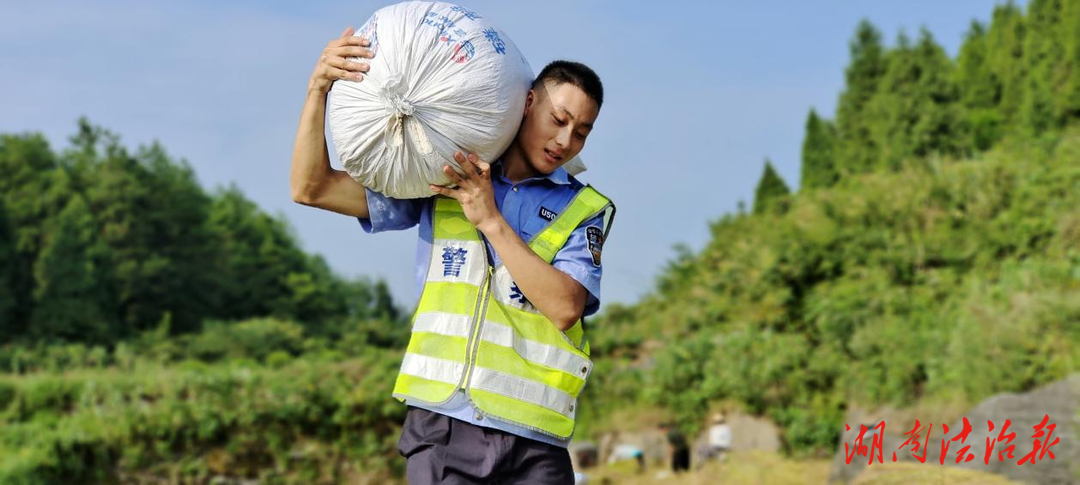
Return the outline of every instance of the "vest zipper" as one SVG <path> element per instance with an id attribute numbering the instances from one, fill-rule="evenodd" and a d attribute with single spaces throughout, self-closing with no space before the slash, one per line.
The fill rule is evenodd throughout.
<path id="1" fill-rule="evenodd" d="M 490 291 L 490 284 L 493 277 L 492 266 L 488 254 L 486 246 L 486 241 L 481 235 L 480 244 L 487 271 L 480 286 L 480 290 L 476 304 L 474 308 L 474 317 L 469 339 L 466 346 L 466 368 L 461 381 L 458 385 L 459 389 L 466 390 L 466 398 L 467 396 L 467 389 L 474 363 L 476 351 L 479 347 L 480 333 L 487 306 L 488 294 Z"/>
<path id="2" fill-rule="evenodd" d="M 460 388 L 466 389 L 466 393 L 472 370 L 475 365 L 475 357 L 478 350 L 480 339 L 480 334 L 486 313 L 488 297 L 492 275 L 491 267 L 488 263 L 488 270 L 483 282 L 474 313 L 473 329 L 470 335 L 470 339 L 467 343 L 466 368 Z"/>

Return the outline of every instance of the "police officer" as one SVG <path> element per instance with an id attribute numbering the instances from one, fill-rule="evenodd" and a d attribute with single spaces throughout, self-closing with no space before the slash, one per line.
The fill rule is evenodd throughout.
<path id="1" fill-rule="evenodd" d="M 528 94 L 520 128 L 508 151 L 491 163 L 460 152 L 454 155 L 461 171 L 443 167 L 455 188 L 432 186 L 433 199 L 395 200 L 363 188 L 346 173 L 330 167 L 324 134 L 325 97 L 335 79 L 361 80 L 369 65 L 345 60 L 349 57 L 372 58 L 367 41 L 354 36 L 351 28 L 326 46 L 311 77 L 293 152 L 291 182 L 295 202 L 357 217 L 366 233 L 418 228 L 417 282 L 423 289 L 413 323 L 412 335 L 393 394 L 409 406 L 398 448 L 407 461 L 407 475 L 410 483 L 574 483 L 567 446 L 574 429 L 577 398 L 592 370 L 582 319 L 599 308 L 602 249 L 615 209 L 603 195 L 570 176 L 562 166 L 580 152 L 596 121 L 604 97 L 598 75 L 578 62 L 556 61 L 543 68 Z"/>

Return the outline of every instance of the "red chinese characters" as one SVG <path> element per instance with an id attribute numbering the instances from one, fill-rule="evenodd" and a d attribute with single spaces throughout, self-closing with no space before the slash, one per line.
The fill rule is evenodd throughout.
<path id="1" fill-rule="evenodd" d="M 944 460 L 951 442 L 959 441 L 962 446 L 972 430 L 968 419 L 964 416 L 962 430 L 957 435 L 947 442 L 942 438 L 942 451 L 939 460 L 939 464 L 944 464 Z M 974 459 L 974 455 L 966 452 L 970 449 L 970 446 L 963 446 L 957 453 L 956 463 L 968 462 Z M 948 434 L 948 426 L 943 423 L 944 434 Z"/>
<path id="2" fill-rule="evenodd" d="M 918 442 L 921 430 L 921 425 L 920 421 L 916 419 L 914 428 L 910 431 L 903 434 L 910 437 L 897 449 L 902 449 L 912 443 L 912 456 L 921 463 L 925 463 L 926 457 L 926 445 L 929 439 L 929 435 L 932 429 L 932 422 L 926 432 L 926 437 L 923 443 Z M 921 447 L 922 451 L 922 456 L 917 455 Z"/>
<path id="3" fill-rule="evenodd" d="M 1026 463 L 1033 464 L 1037 459 L 1041 460 L 1047 452 L 1052 460 L 1055 456 L 1049 448 L 1059 443 L 1059 439 L 1055 437 L 1052 443 L 1049 442 L 1056 427 L 1056 423 L 1047 425 L 1049 418 L 1046 414 L 1042 421 L 1037 425 L 1032 427 L 1037 432 L 1031 436 L 1034 440 L 1033 450 L 1029 454 L 1024 456 L 1017 464 L 1022 466 Z M 1037 439 L 1043 437 L 1044 429 L 1049 430 L 1044 441 Z M 1035 455 L 1038 451 L 1038 456 L 1036 460 Z M 1043 443 L 1049 443 L 1044 446 Z"/>
<path id="4" fill-rule="evenodd" d="M 991 440 L 989 436 L 986 439 L 986 451 L 984 455 L 984 464 L 989 464 L 989 460 L 996 443 L 1004 439 L 1004 444 L 1010 444 L 1017 434 L 1013 433 L 1005 434 L 1011 424 L 1010 420 L 1006 419 L 1004 425 L 1001 429 L 998 436 L 995 440 Z M 999 462 L 1004 460 L 1003 455 L 1007 450 L 1009 459 L 1014 458 L 1013 452 L 1016 445 L 1009 445 L 997 454 Z M 988 431 L 992 432 L 994 429 L 994 424 L 988 420 Z"/>
<path id="5" fill-rule="evenodd" d="M 854 445 L 849 448 L 849 444 L 845 442 L 845 459 L 847 464 L 850 464 L 855 454 L 862 456 L 868 456 L 869 450 L 869 458 L 868 465 L 872 463 L 876 454 L 879 463 L 883 463 L 882 458 L 882 448 L 884 440 L 884 432 L 885 422 L 881 421 L 871 429 L 877 430 L 873 437 L 872 447 L 868 449 L 863 443 L 863 439 L 865 434 L 870 428 L 864 425 L 860 425 L 860 431 L 855 441 Z M 845 424 L 845 430 L 851 430 L 850 425 Z"/>
<path id="6" fill-rule="evenodd" d="M 885 422 L 881 421 L 872 428 L 862 425 L 853 446 L 845 442 L 846 463 L 850 464 L 855 455 L 868 457 L 868 465 L 874 462 L 883 463 L 883 453 Z M 1018 461 L 1017 465 L 1032 464 L 1048 455 L 1052 461 L 1056 456 L 1050 448 L 1058 444 L 1060 439 L 1053 435 L 1057 425 L 1049 422 L 1049 416 L 1045 415 L 1040 423 L 1032 427 L 1034 431 L 1032 450 Z M 1016 432 L 1008 432 L 1012 420 L 1006 419 L 994 438 L 992 432 L 997 428 L 992 421 L 987 421 L 989 435 L 985 439 L 985 448 L 982 462 L 988 466 L 996 448 L 998 462 L 1004 462 L 1006 458 L 1015 459 L 1014 453 L 1016 445 L 1012 443 L 1016 436 Z M 965 442 L 974 428 L 965 416 L 962 421 L 962 426 L 957 435 L 948 440 L 949 428 L 948 424 L 942 424 L 941 452 L 938 463 L 944 465 L 951 445 L 956 442 L 955 464 L 966 463 L 975 460 L 975 454 L 969 451 L 973 447 Z M 923 427 L 920 421 L 916 419 L 914 428 L 903 434 L 908 437 L 897 450 L 910 447 L 911 456 L 921 463 L 926 463 L 927 448 L 933 424 Z M 866 432 L 874 429 L 872 446 L 868 446 L 863 443 Z M 892 461 L 898 461 L 895 450 L 892 455 Z M 845 430 L 851 431 L 850 425 L 845 424 Z"/>

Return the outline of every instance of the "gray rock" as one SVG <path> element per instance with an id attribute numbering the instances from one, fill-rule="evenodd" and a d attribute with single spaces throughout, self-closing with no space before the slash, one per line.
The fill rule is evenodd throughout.
<path id="1" fill-rule="evenodd" d="M 951 442 L 945 464 L 964 468 L 991 472 L 1005 476 L 1012 480 L 1034 484 L 1061 484 L 1080 483 L 1080 444 L 1077 440 L 1080 423 L 1077 418 L 1080 407 L 1080 372 L 1064 379 L 1026 393 L 996 395 L 984 401 L 966 414 L 972 429 L 964 444 L 972 446 L 967 452 L 976 455 L 971 462 L 955 464 L 958 442 Z M 1051 460 L 1048 453 L 1039 461 L 1032 463 L 1030 459 L 1023 465 L 1016 464 L 1033 450 L 1035 427 L 1046 417 L 1050 416 L 1047 425 L 1056 424 L 1049 442 L 1057 438 L 1059 442 L 1048 449 L 1056 456 Z M 1015 446 L 1012 459 L 1006 454 L 1003 462 L 998 460 L 998 452 L 1006 447 L 996 443 L 988 465 L 983 462 L 988 437 L 992 440 L 997 438 L 1006 419 L 1012 421 L 1007 432 L 1017 434 L 1010 444 Z M 954 436 L 964 425 L 961 420 L 949 426 L 949 436 Z M 988 420 L 994 423 L 994 432 L 989 432 Z M 1040 441 L 1046 443 L 1047 429 Z"/>
<path id="2" fill-rule="evenodd" d="M 739 413 L 733 412 L 727 414 L 726 419 L 731 428 L 732 438 L 731 451 L 742 451 L 759 450 L 771 452 L 779 452 L 781 448 L 780 430 L 770 420 Z"/>
<path id="3" fill-rule="evenodd" d="M 779 428 L 768 419 L 732 411 L 725 413 L 725 421 L 731 429 L 731 452 L 738 452 L 756 450 L 779 453 L 781 449 L 781 441 Z M 708 430 L 710 425 L 706 424 L 693 443 L 693 458 L 701 464 L 707 454 L 708 438 Z"/>

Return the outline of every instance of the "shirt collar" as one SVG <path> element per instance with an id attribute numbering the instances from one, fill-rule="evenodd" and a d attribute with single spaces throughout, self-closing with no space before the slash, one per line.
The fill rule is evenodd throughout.
<path id="1" fill-rule="evenodd" d="M 561 166 L 549 174 L 532 177 L 522 180 L 521 183 L 536 180 L 548 180 L 555 184 L 564 185 L 569 185 L 570 183 L 568 172 Z M 505 175 L 503 169 L 503 163 L 501 158 L 493 164 L 493 167 L 497 166 L 499 177 L 506 183 L 513 185 Z"/>

